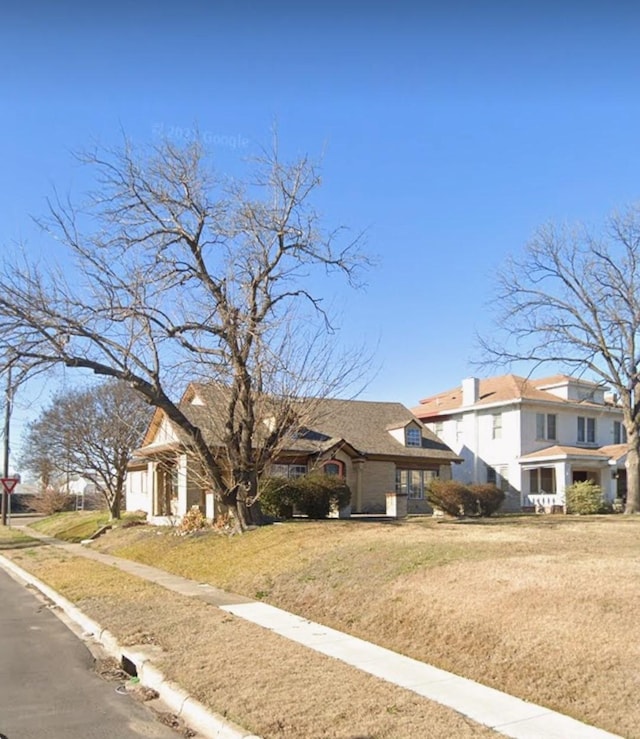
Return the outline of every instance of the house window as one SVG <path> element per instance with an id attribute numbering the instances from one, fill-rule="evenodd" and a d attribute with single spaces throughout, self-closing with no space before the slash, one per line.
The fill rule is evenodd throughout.
<path id="1" fill-rule="evenodd" d="M 613 443 L 616 444 L 627 443 L 627 438 L 626 429 L 623 423 L 618 421 L 614 421 L 613 426 Z"/>
<path id="2" fill-rule="evenodd" d="M 496 413 L 492 415 L 492 439 L 498 439 L 502 438 L 502 413 Z"/>
<path id="3" fill-rule="evenodd" d="M 596 435 L 596 419 L 588 417 L 577 417 L 577 439 L 578 443 L 595 443 Z"/>
<path id="4" fill-rule="evenodd" d="M 307 474 L 307 466 L 300 464 L 273 464 L 271 467 L 271 474 L 274 476 L 289 478 L 296 478 Z"/>
<path id="5" fill-rule="evenodd" d="M 405 431 L 405 443 L 407 447 L 422 447 L 422 434 L 420 429 L 414 426 L 408 426 Z"/>
<path id="6" fill-rule="evenodd" d="M 557 440 L 556 430 L 557 420 L 556 414 L 546 414 L 538 413 L 536 416 L 536 438 L 540 440 Z"/>
<path id="7" fill-rule="evenodd" d="M 529 485 L 531 494 L 542 493 L 551 494 L 555 494 L 556 490 L 555 477 L 555 468 L 549 467 L 540 468 L 529 470 Z"/>
<path id="8" fill-rule="evenodd" d="M 504 492 L 507 492 L 509 488 L 508 475 L 508 467 L 503 465 L 495 468 L 487 465 L 487 483 L 494 485 Z"/>
<path id="9" fill-rule="evenodd" d="M 325 475 L 339 477 L 344 477 L 344 464 L 338 460 L 332 459 L 327 461 L 322 464 L 322 470 Z"/>
<path id="10" fill-rule="evenodd" d="M 463 438 L 464 429 L 463 428 L 463 423 L 461 419 L 457 419 L 455 423 L 456 442 L 461 442 Z"/>
<path id="11" fill-rule="evenodd" d="M 433 429 L 435 434 L 440 438 L 442 437 L 444 428 L 443 427 L 444 425 L 442 421 L 439 421 L 434 423 L 434 425 Z"/>
<path id="12" fill-rule="evenodd" d="M 438 472 L 434 470 L 420 470 L 396 469 L 396 492 L 407 494 L 410 499 L 424 499 L 425 495 L 425 489 L 431 480 L 438 476 Z"/>

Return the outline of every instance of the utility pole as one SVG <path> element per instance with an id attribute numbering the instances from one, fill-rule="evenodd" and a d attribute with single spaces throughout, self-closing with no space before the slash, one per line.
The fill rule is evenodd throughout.
<path id="1" fill-rule="evenodd" d="M 9 475 L 10 434 L 10 424 L 13 394 L 11 365 L 9 364 L 7 368 L 7 380 L 5 402 L 4 437 L 3 439 L 4 445 L 4 458 L 3 477 L 8 479 Z M 3 526 L 7 526 L 8 498 L 8 493 L 3 486 L 2 495 L 2 502 L 1 509 Z"/>

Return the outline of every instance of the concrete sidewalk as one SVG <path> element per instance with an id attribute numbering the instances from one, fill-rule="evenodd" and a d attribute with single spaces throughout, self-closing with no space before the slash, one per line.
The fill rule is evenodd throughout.
<path id="1" fill-rule="evenodd" d="M 40 534 L 24 526 L 29 535 L 75 554 L 112 566 L 186 596 L 195 597 L 316 651 L 339 660 L 356 668 L 446 706 L 506 736 L 520 739 L 615 739 L 615 735 L 545 708 L 410 658 L 344 633 L 307 620 L 278 608 L 175 575 L 154 567 L 97 552 L 87 546 L 66 543 Z"/>

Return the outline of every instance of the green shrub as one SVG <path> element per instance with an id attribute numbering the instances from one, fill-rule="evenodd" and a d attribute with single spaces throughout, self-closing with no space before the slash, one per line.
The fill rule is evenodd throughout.
<path id="1" fill-rule="evenodd" d="M 295 486 L 297 489 L 297 496 L 296 505 L 302 513 L 313 519 L 323 519 L 328 517 L 331 509 L 331 503 L 328 489 L 324 484 L 323 476 L 315 474 L 310 474 L 295 479 Z"/>
<path id="2" fill-rule="evenodd" d="M 313 472 L 294 480 L 299 491 L 299 495 L 296 504 L 302 513 L 313 519 L 325 519 L 333 509 L 341 509 L 350 503 L 351 496 L 350 489 L 344 480 L 336 476 L 328 476 L 321 473 Z"/>
<path id="3" fill-rule="evenodd" d="M 476 511 L 479 516 L 488 517 L 497 511 L 505 500 L 505 492 L 493 484 L 489 483 L 483 484 L 473 484 L 468 486 L 471 495 L 476 502 L 475 505 Z"/>
<path id="4" fill-rule="evenodd" d="M 294 507 L 310 518 L 317 519 L 322 519 L 328 516 L 332 509 L 341 509 L 348 505 L 351 499 L 351 492 L 345 481 L 341 478 L 315 472 L 296 478 L 288 479 L 281 477 L 268 477 L 261 479 L 259 487 L 259 499 L 262 510 L 268 515 L 280 518 L 292 518 Z"/>
<path id="5" fill-rule="evenodd" d="M 457 517 L 475 512 L 476 505 L 475 500 L 468 486 L 453 480 L 444 480 L 436 478 L 430 482 L 427 491 L 427 500 L 433 507 L 438 508 L 450 515 Z"/>
<path id="6" fill-rule="evenodd" d="M 583 515 L 596 514 L 604 510 L 604 505 L 601 488 L 591 480 L 574 483 L 566 488 L 565 495 L 567 513 Z"/>
<path id="7" fill-rule="evenodd" d="M 297 498 L 297 490 L 294 484 L 296 480 L 290 480 L 284 477 L 273 476 L 275 477 L 264 477 L 260 480 L 259 487 L 259 501 L 261 509 L 266 515 L 275 517 L 288 519 L 293 517 L 293 508 Z"/>

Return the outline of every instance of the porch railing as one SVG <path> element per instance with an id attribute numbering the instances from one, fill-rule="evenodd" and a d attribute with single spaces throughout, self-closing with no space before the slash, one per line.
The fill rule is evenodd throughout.
<path id="1" fill-rule="evenodd" d="M 564 496 L 556 494 L 544 493 L 541 493 L 525 495 L 525 506 L 534 507 L 536 512 L 549 512 L 559 507 L 563 507 L 565 503 Z"/>

